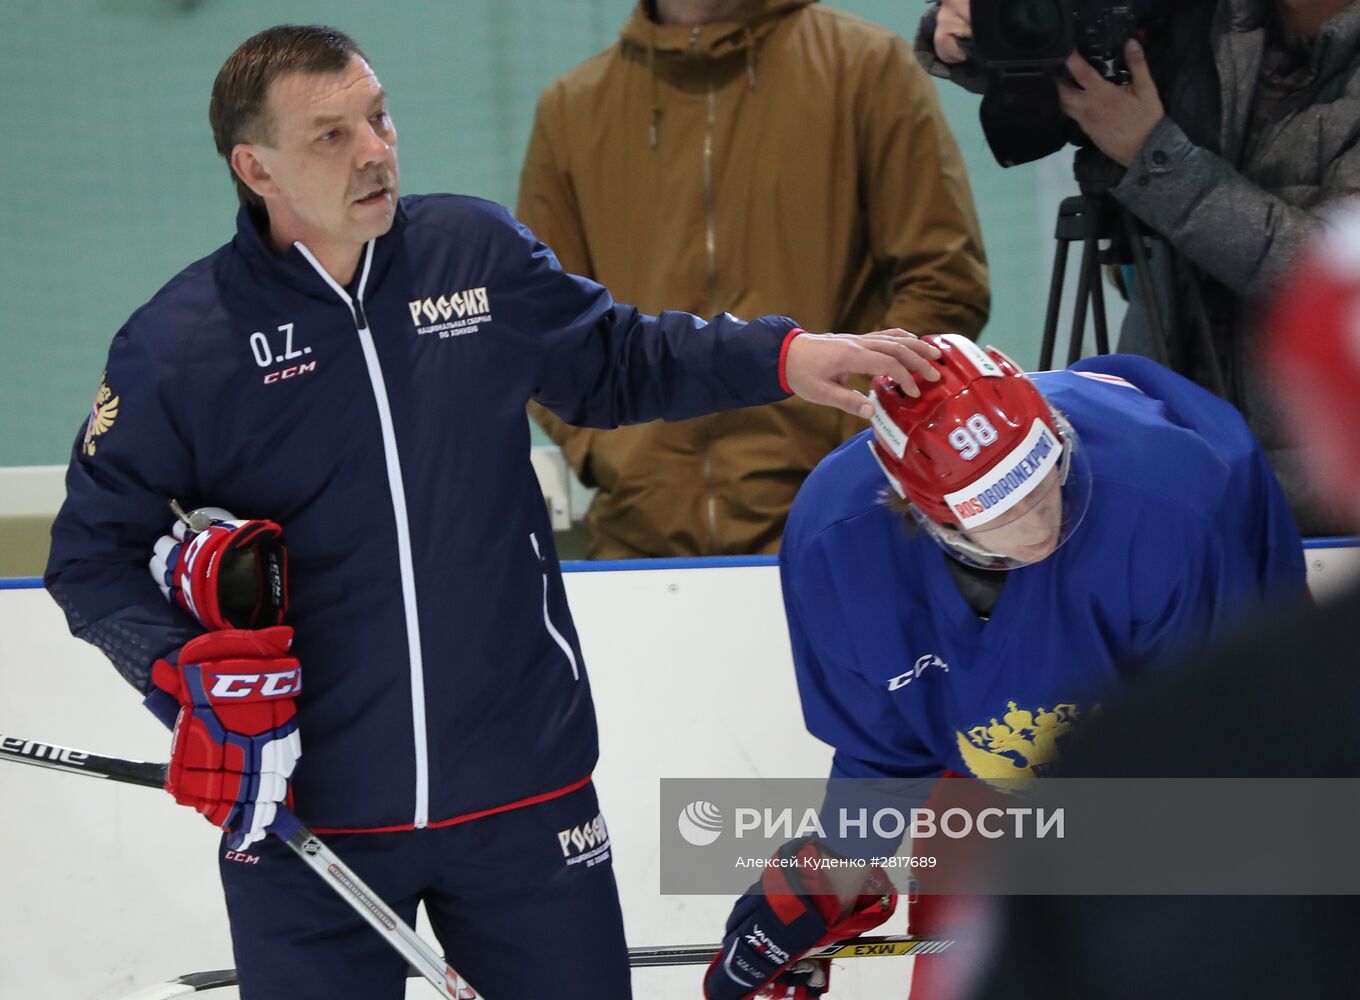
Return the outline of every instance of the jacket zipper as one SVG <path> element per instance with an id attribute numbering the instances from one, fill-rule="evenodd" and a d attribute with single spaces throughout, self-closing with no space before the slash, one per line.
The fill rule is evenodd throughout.
<path id="1" fill-rule="evenodd" d="M 359 284 L 354 298 L 328 274 L 308 249 L 300 242 L 294 244 L 311 265 L 351 310 L 378 411 L 388 482 L 396 525 L 398 555 L 410 671 L 415 767 L 415 795 L 413 825 L 417 828 L 427 827 L 429 815 L 429 769 L 423 664 L 408 511 L 394 428 L 387 391 L 363 304 L 363 298 L 372 259 L 374 240 L 366 244 Z"/>
<path id="2" fill-rule="evenodd" d="M 716 122 L 716 97 L 712 73 L 707 76 L 707 98 L 706 120 L 703 150 L 703 176 L 709 317 L 718 313 L 715 215 L 716 211 L 712 162 L 714 133 Z M 707 554 L 714 554 L 720 551 L 714 486 L 712 480 L 712 439 L 705 428 L 703 471 L 708 538 Z M 700 26 L 696 25 L 691 32 L 690 41 L 695 57 L 699 57 Z"/>
<path id="3" fill-rule="evenodd" d="M 712 161 L 714 134 L 716 122 L 716 98 L 713 79 L 710 75 L 707 84 L 707 108 L 703 158 L 703 174 L 704 182 L 707 268 L 709 311 L 710 317 L 718 312 L 718 305 L 715 220 L 716 210 Z"/>

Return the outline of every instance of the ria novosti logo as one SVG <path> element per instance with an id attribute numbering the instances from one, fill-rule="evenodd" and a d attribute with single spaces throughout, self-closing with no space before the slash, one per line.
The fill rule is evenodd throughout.
<path id="1" fill-rule="evenodd" d="M 707 801 L 695 801 L 687 805 L 681 812 L 678 819 L 678 829 L 684 839 L 690 844 L 697 847 L 708 846 L 717 840 L 722 832 L 722 812 L 717 806 Z"/>

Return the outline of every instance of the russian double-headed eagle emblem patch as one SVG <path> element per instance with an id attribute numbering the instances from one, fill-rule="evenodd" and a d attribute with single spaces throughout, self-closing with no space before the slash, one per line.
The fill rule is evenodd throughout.
<path id="1" fill-rule="evenodd" d="M 111 429 L 118 415 L 120 397 L 114 396 L 106 381 L 108 372 L 103 372 L 84 434 L 83 449 L 87 456 L 94 456 L 96 452 L 97 438 L 106 433 Z"/>
<path id="2" fill-rule="evenodd" d="M 986 781 L 1002 781 L 996 787 L 1006 790 L 1006 781 L 1031 778 L 1048 765 L 1059 760 L 1059 740 L 1075 726 L 1082 714 L 1077 705 L 1068 703 L 1055 704 L 1052 709 L 1041 707 L 1034 712 L 1019 708 L 1015 701 L 1009 701 L 1007 711 L 1002 720 L 992 717 L 989 725 L 974 726 L 966 733 L 956 732 L 957 746 L 964 761 L 974 776 Z"/>

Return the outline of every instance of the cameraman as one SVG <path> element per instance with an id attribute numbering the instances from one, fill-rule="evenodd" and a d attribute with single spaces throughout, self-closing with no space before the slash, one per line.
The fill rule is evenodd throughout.
<path id="1" fill-rule="evenodd" d="M 1360 2 L 1344 0 L 1192 0 L 1164 4 L 1147 32 L 1148 52 L 1132 39 L 1124 51 L 1132 81 L 1125 87 L 1107 81 L 1076 52 L 1066 62 L 1071 81 L 1054 79 L 1059 106 L 1106 156 L 1126 169 L 1111 195 L 1167 243 L 1151 243 L 1155 301 L 1170 342 L 1160 351 L 1154 341 L 1147 304 L 1135 285 L 1119 343 L 1120 351 L 1171 358 L 1173 367 L 1231 399 L 1243 411 L 1280 477 L 1304 535 L 1338 533 L 1343 528 L 1317 509 L 1296 455 L 1249 370 L 1246 339 L 1254 305 L 1315 227 L 1318 210 L 1330 199 L 1360 191 Z M 922 19 L 915 48 L 928 72 L 984 93 L 993 75 L 969 56 L 965 43 L 971 36 L 970 0 L 939 0 Z M 1207 342 L 1194 334 L 1197 315 L 1207 319 Z"/>

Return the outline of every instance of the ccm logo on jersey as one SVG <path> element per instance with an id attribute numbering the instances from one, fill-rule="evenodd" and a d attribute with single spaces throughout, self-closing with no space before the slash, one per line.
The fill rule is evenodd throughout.
<path id="1" fill-rule="evenodd" d="M 563 858 L 567 858 L 567 864 L 586 863 L 588 867 L 608 857 L 609 835 L 601 814 L 597 814 L 592 820 L 582 825 L 559 831 L 557 835 Z"/>
<path id="2" fill-rule="evenodd" d="M 287 671 L 258 674 L 220 675 L 215 679 L 210 692 L 213 697 L 219 699 L 246 698 L 254 694 L 265 698 L 296 695 L 300 690 L 300 668 Z"/>
<path id="3" fill-rule="evenodd" d="M 889 692 L 898 690 L 908 685 L 915 679 L 919 677 L 930 667 L 936 667 L 946 672 L 950 670 L 949 665 L 937 655 L 928 653 L 919 657 L 911 669 L 890 679 L 887 684 Z"/>
<path id="4" fill-rule="evenodd" d="M 293 378 L 315 371 L 317 367 L 317 361 L 312 361 L 304 364 L 293 365 L 280 370 L 266 374 L 263 378 L 263 384 L 267 385 Z"/>

